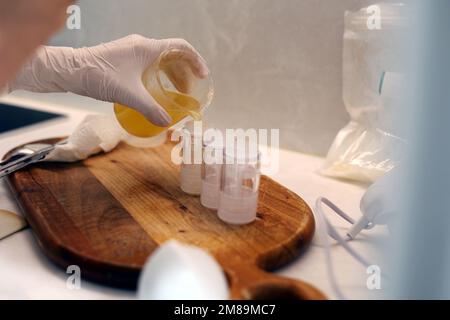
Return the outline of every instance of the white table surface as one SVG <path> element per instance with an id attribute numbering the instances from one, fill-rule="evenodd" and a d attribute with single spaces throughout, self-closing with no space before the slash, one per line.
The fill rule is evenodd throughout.
<path id="1" fill-rule="evenodd" d="M 0 298 L 23 299 L 134 299 L 134 292 L 114 289 L 94 284 L 83 280 L 80 290 L 68 289 L 66 285 L 67 275 L 63 270 L 53 265 L 43 254 L 36 244 L 31 230 L 27 229 L 0 241 Z M 280 171 L 271 177 L 301 196 L 312 208 L 317 197 L 324 196 L 335 202 L 355 219 L 360 216 L 359 205 L 360 199 L 365 190 L 364 186 L 321 176 L 317 172 L 323 162 L 323 158 L 280 149 Z M 18 94 L 20 95 L 3 97 L 1 101 L 29 105 L 35 108 L 65 113 L 69 118 L 0 135 L 0 156 L 17 145 L 39 139 L 68 135 L 86 114 L 109 109 L 107 104 L 71 95 L 38 95 Z M 314 285 L 331 298 L 335 296 L 328 279 L 323 248 L 315 241 L 301 257 L 277 272 L 285 276 L 304 280 Z M 366 269 L 350 257 L 342 247 L 336 245 L 332 247 L 333 261 L 339 284 L 348 298 L 375 298 L 380 292 L 368 290 L 366 284 L 367 276 Z M 360 236 L 358 240 L 353 241 L 351 245 L 368 259 L 376 257 L 377 247 L 373 244 L 387 232 L 383 227 L 377 227 Z M 21 214 L 4 181 L 0 181 L 0 208 Z M 343 232 L 348 227 L 345 223 L 330 214 L 330 221 Z"/>

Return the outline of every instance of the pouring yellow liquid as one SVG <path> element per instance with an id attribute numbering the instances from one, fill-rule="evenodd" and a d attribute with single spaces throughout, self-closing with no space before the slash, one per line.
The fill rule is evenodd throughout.
<path id="1" fill-rule="evenodd" d="M 177 92 L 166 91 L 165 96 L 161 95 L 152 94 L 153 98 L 165 109 L 172 118 L 172 122 L 168 127 L 170 127 L 186 117 L 190 116 L 196 120 L 201 120 L 201 106 L 199 102 L 191 96 Z M 143 138 L 154 137 L 167 130 L 167 127 L 161 127 L 155 125 L 150 122 L 140 113 L 129 107 L 116 103 L 114 106 L 114 111 L 118 121 L 125 130 L 132 135 Z"/>

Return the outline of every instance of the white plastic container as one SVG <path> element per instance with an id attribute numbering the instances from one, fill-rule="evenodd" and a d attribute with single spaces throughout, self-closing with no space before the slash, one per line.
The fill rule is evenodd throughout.
<path id="1" fill-rule="evenodd" d="M 222 176 L 218 215 L 221 220 L 230 224 L 234 224 L 239 225 L 251 223 L 256 219 L 260 178 L 260 154 L 257 147 L 247 146 L 242 149 L 236 149 L 231 152 L 227 147 L 224 152 L 224 162 L 222 170 Z"/>
<path id="2" fill-rule="evenodd" d="M 214 142 L 205 142 L 203 145 L 203 151 L 204 161 L 202 167 L 201 203 L 204 207 L 217 210 L 219 206 L 220 193 L 222 169 L 223 157 L 223 143 Z"/>
<path id="3" fill-rule="evenodd" d="M 180 187 L 182 191 L 190 195 L 201 195 L 202 179 L 202 166 L 203 160 L 202 151 L 203 153 L 202 135 L 200 134 L 195 135 L 192 131 L 185 129 L 186 133 L 183 137 L 183 159 L 180 171 Z"/>

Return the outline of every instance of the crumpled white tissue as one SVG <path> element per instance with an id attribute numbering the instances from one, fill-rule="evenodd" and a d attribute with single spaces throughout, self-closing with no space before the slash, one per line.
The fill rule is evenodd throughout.
<path id="1" fill-rule="evenodd" d="M 45 161 L 62 162 L 74 162 L 86 159 L 95 154 L 102 152 L 109 152 L 115 148 L 120 142 L 122 139 L 122 132 L 115 122 L 112 116 L 100 114 L 102 115 L 88 115 L 76 128 L 69 138 L 66 144 L 57 145 L 53 151 L 46 157 Z"/>

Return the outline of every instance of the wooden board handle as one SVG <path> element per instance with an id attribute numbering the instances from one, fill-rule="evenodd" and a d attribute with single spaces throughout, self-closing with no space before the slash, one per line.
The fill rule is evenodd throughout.
<path id="1" fill-rule="evenodd" d="M 231 267 L 225 268 L 229 283 L 230 289 L 230 295 L 231 299 L 244 300 L 271 300 L 275 299 L 288 300 L 325 300 L 326 296 L 321 292 L 312 286 L 302 281 L 283 277 L 264 271 L 255 266 L 249 266 L 242 264 Z"/>

